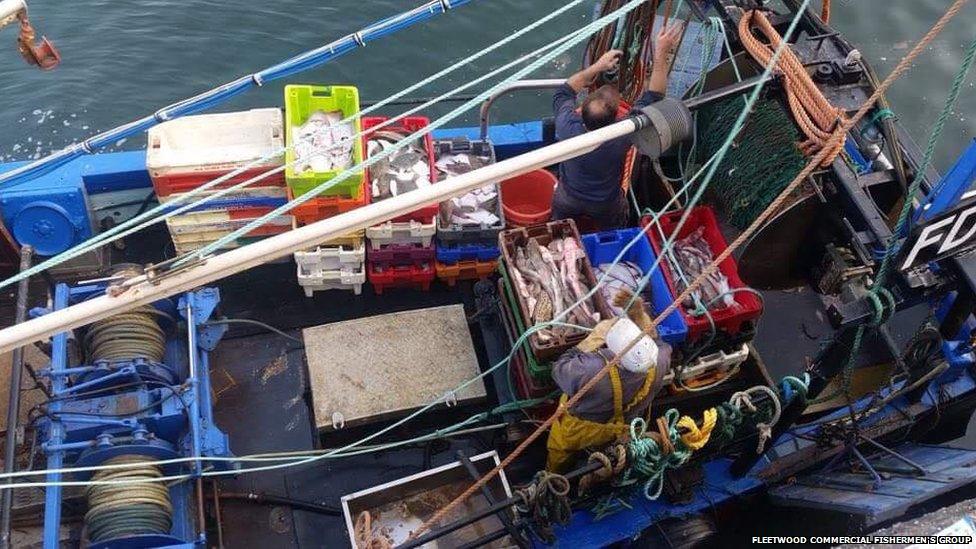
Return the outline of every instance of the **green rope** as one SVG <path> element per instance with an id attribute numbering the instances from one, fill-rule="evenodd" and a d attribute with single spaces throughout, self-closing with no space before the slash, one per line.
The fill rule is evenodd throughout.
<path id="1" fill-rule="evenodd" d="M 930 133 L 922 161 L 908 190 L 896 225 L 886 245 L 885 253 L 870 291 L 869 298 L 876 309 L 872 319 L 872 327 L 881 326 L 894 311 L 894 297 L 884 286 L 891 269 L 891 261 L 899 247 L 897 243 L 909 220 L 913 205 L 920 190 L 924 175 L 930 166 L 936 147 L 970 69 L 976 57 L 976 39 L 966 49 L 966 54 L 954 78 L 941 112 Z M 815 398 L 812 403 L 826 402 L 843 393 L 849 399 L 855 361 L 861 347 L 866 330 L 866 326 L 862 324 L 856 330 L 849 355 L 843 371 L 842 386 L 828 396 Z M 881 296 L 890 304 L 886 315 L 881 301 Z"/>
<path id="2" fill-rule="evenodd" d="M 668 427 L 668 436 L 674 450 L 665 456 L 661 447 L 654 439 L 645 436 L 647 425 L 644 419 L 639 417 L 632 421 L 630 427 L 631 440 L 628 444 L 629 466 L 624 475 L 624 485 L 637 481 L 643 482 L 644 496 L 649 500 L 657 500 L 664 488 L 663 476 L 666 469 L 681 467 L 690 457 L 692 452 L 684 445 L 677 430 L 677 425 L 680 415 L 676 409 L 669 409 L 663 415 Z"/>

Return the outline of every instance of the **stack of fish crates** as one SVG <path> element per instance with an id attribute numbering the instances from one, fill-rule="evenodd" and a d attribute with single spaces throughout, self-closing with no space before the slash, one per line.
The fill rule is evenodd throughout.
<path id="1" fill-rule="evenodd" d="M 174 209 L 247 181 L 254 181 L 181 214 L 168 218 L 167 224 L 178 256 L 198 250 L 285 203 L 286 199 L 285 181 L 281 173 L 284 139 L 281 109 L 263 108 L 248 111 L 189 116 L 166 122 L 149 130 L 146 163 L 157 196 L 161 204 L 172 203 Z M 290 230 L 292 226 L 292 216 L 281 216 L 235 241 L 227 244 L 222 248 L 232 248 Z M 186 194 L 213 180 L 246 166 L 245 170 L 209 189 L 186 199 Z"/>
<path id="2" fill-rule="evenodd" d="M 499 254 L 498 235 L 506 226 L 502 207 L 500 187 L 496 182 L 461 196 L 441 203 L 437 217 L 436 240 L 436 261 L 435 268 L 437 277 L 452 287 L 459 280 L 481 279 L 489 276 L 496 270 Z M 462 174 L 495 162 L 494 149 L 489 141 L 461 139 L 435 142 L 436 166 L 439 177 L 444 178 Z"/>
<path id="3" fill-rule="evenodd" d="M 309 224 L 362 207 L 370 202 L 370 194 L 363 170 L 322 190 L 316 188 L 332 181 L 342 172 L 363 162 L 363 139 L 355 135 L 361 133 L 358 90 L 351 86 L 288 85 L 284 90 L 287 151 L 285 177 L 288 201 L 315 191 L 316 196 L 293 208 L 294 228 Z M 315 292 L 335 289 L 351 291 L 359 295 L 366 280 L 365 257 L 365 233 L 361 230 L 346 236 L 324 242 L 315 248 L 294 253 L 298 283 L 310 298 Z"/>
<path id="4" fill-rule="evenodd" d="M 366 229 L 367 247 L 367 273 L 369 282 L 377 294 L 382 294 L 387 288 L 410 287 L 427 291 L 435 277 L 435 249 L 433 240 L 436 228 L 437 204 L 432 204 L 418 209 L 381 224 Z M 417 144 L 408 147 L 371 166 L 367 171 L 367 184 L 375 202 L 412 189 L 392 189 L 393 182 L 419 186 L 433 184 L 436 180 L 433 145 L 430 133 L 425 133 Z M 424 117 L 407 117 L 390 123 L 387 117 L 364 117 L 363 122 L 367 151 L 375 154 L 384 148 L 381 142 L 392 143 L 427 127 L 430 121 Z M 405 181 L 404 177 L 420 179 Z"/>

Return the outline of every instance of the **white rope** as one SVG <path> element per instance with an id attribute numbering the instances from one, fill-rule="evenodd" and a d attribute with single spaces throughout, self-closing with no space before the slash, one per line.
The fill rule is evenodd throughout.
<path id="1" fill-rule="evenodd" d="M 362 445 L 406 423 L 440 403 L 442 399 L 437 399 L 404 418 L 387 427 L 360 440 L 345 446 L 332 452 L 283 464 L 228 471 L 205 471 L 202 476 L 212 476 L 233 475 L 266 471 L 288 467 L 298 466 L 334 456 L 339 453 Z M 521 346 L 524 339 L 540 329 L 547 327 L 548 323 L 531 327 L 518 339 L 507 357 L 486 371 L 461 384 L 456 390 L 460 391 L 477 380 L 491 373 L 496 369 L 509 362 L 515 351 Z M 75 483 L 47 483 L 43 482 L 12 484 L 0 486 L 0 489 L 7 488 L 13 488 L 36 487 L 50 485 L 90 485 L 92 481 Z M 757 85 L 752 96 L 743 110 L 742 116 L 748 111 L 766 80 L 764 77 Z M 217 461 L 221 460 L 234 461 L 236 458 L 222 458 L 218 459 L 201 457 L 199 458 L 179 458 L 187 462 L 200 462 L 210 460 Z M 630 11 L 639 4 L 641 0 L 635 0 L 607 17 L 612 17 L 625 10 Z M 774 405 L 776 409 L 773 420 L 769 422 L 769 428 L 779 420 L 779 400 L 774 398 Z M 178 475 L 155 480 L 164 481 L 184 480 L 192 477 L 192 475 Z M 9 475 L 0 474 L 0 479 L 7 478 L 14 475 L 33 474 L 40 474 L 40 472 L 20 472 Z M 790 28 L 792 31 L 803 12 L 803 9 L 800 9 Z M 642 230 L 625 249 L 631 246 L 645 234 Z M 68 473 L 75 469 L 63 469 L 47 472 L 52 473 Z M 586 299 L 599 289 L 595 288 L 582 299 Z M 724 153 L 728 148 L 723 148 L 717 151 L 716 156 Z M 700 191 L 694 198 L 696 202 L 701 196 Z M 663 255 L 656 258 L 655 267 L 663 256 Z M 619 261 L 624 252 L 622 251 L 615 261 Z M 85 468 L 87 469 L 108 468 L 103 466 L 97 466 L 97 468 Z M 674 242 L 667 242 L 665 246 L 670 246 Z M 702 169 L 713 163 L 709 162 Z M 805 0 L 804 8 L 809 1 Z M 720 163 L 720 159 L 712 164 Z M 679 225 L 685 221 L 683 217 Z M 573 34 L 580 34 L 580 30 Z M 729 140 L 734 136 L 734 131 Z M 769 390 L 767 386 L 762 388 Z M 558 321 L 554 318 L 552 322 Z M 708 172 L 710 177 L 712 172 Z M 603 26 L 602 22 L 599 26 Z"/>
<path id="2" fill-rule="evenodd" d="M 292 147 L 283 147 L 177 197 L 165 204 L 161 204 L 139 215 L 105 231 L 78 245 L 29 269 L 0 282 L 0 288 L 12 285 L 22 279 L 39 273 L 141 230 L 152 225 L 252 184 L 281 171 L 272 170 L 209 196 L 202 195 L 217 186 L 286 152 Z M 358 117 L 375 111 L 403 97 L 436 81 L 523 36 L 581 4 L 587 0 L 573 0 L 565 5 L 482 50 L 457 61 L 422 80 L 417 82 L 363 110 L 355 116 L 350 116 L 339 123 L 348 123 Z M 384 127 L 437 102 L 431 101 L 399 115 L 378 127 Z M 166 213 L 166 210 L 191 199 L 196 200 L 182 208 Z M 439 97 L 444 99 L 467 88 L 463 86 Z M 558 41 L 540 48 L 537 52 L 556 46 Z M 90 153 L 91 149 L 86 140 L 80 146 Z M 529 54 L 507 66 L 524 61 L 534 54 Z"/>

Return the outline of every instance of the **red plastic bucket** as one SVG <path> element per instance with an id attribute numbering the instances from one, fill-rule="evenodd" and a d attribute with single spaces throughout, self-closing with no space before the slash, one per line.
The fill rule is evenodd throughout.
<path id="1" fill-rule="evenodd" d="M 546 222 L 550 219 L 551 211 L 551 203 L 557 179 L 553 174 L 546 170 L 540 169 L 502 181 L 501 186 L 501 192 L 503 208 L 506 220 L 509 225 L 524 227 Z"/>

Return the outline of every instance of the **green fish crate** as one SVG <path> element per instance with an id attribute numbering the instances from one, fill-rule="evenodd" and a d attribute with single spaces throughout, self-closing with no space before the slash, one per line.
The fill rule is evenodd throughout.
<path id="1" fill-rule="evenodd" d="M 502 304 L 504 309 L 509 315 L 505 321 L 511 320 L 515 323 L 511 327 L 514 332 L 514 341 L 525 333 L 526 329 L 518 313 L 519 309 L 505 265 L 503 261 L 498 261 L 497 268 L 500 275 L 500 287 L 505 291 L 498 297 L 506 302 Z M 526 369 L 533 378 L 542 381 L 551 380 L 551 363 L 545 362 L 540 363 L 536 358 L 533 352 L 528 337 L 522 343 L 521 348 L 517 353 L 521 356 Z"/>
<path id="2" fill-rule="evenodd" d="M 335 170 L 319 172 L 307 171 L 299 173 L 294 170 L 295 153 L 292 147 L 294 143 L 294 130 L 306 123 L 310 116 L 317 111 L 341 111 L 343 118 L 357 116 L 353 121 L 353 131 L 356 135 L 361 132 L 361 122 L 358 116 L 360 109 L 358 89 L 352 86 L 287 85 L 284 89 L 285 111 L 285 141 L 288 148 L 285 158 L 286 167 L 285 174 L 286 183 L 296 197 L 303 195 L 334 178 L 344 170 Z M 365 180 L 365 169 L 322 192 L 319 196 L 341 196 L 349 198 L 357 197 L 359 189 Z M 353 145 L 352 166 L 363 163 L 363 139 L 356 138 Z"/>

